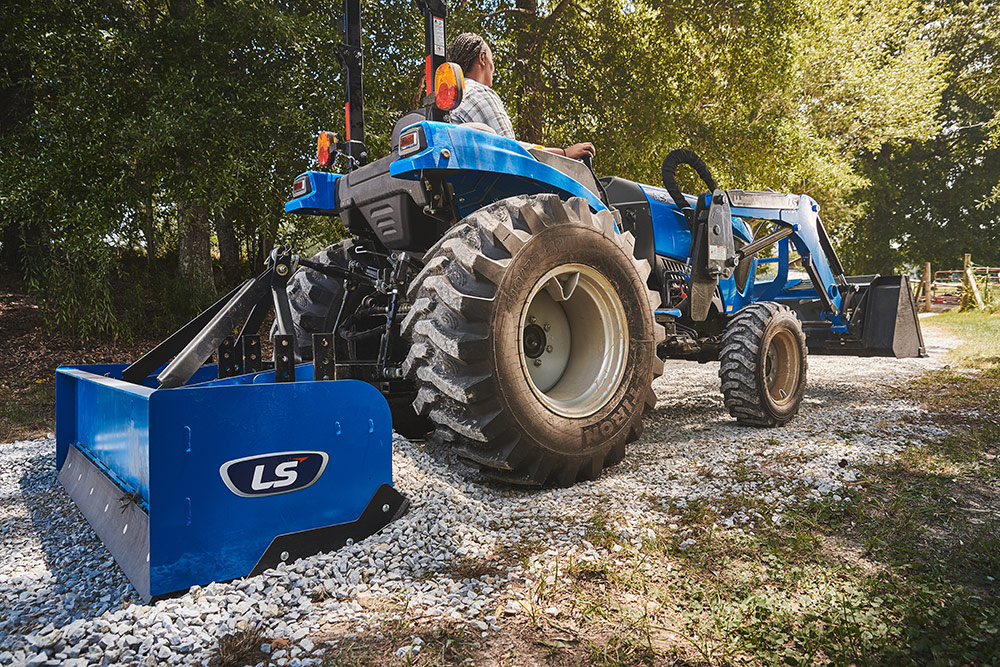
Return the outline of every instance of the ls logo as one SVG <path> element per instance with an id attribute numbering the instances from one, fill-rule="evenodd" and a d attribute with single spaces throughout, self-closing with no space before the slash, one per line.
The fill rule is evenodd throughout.
<path id="1" fill-rule="evenodd" d="M 259 497 L 291 492 L 306 488 L 317 482 L 325 469 L 329 458 L 326 452 L 305 451 L 307 452 L 287 452 L 259 455 L 229 461 L 220 466 L 220 474 L 227 487 L 235 494 L 244 497 Z"/>

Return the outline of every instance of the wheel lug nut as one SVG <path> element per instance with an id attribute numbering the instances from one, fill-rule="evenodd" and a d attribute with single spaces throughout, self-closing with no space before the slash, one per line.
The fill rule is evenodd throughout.
<path id="1" fill-rule="evenodd" d="M 536 319 L 536 317 L 532 315 L 529 315 L 528 320 L 529 323 L 535 323 Z"/>
<path id="2" fill-rule="evenodd" d="M 542 362 L 541 359 L 536 358 L 535 360 L 534 358 L 534 364 L 537 368 L 537 366 L 541 366 Z"/>
<path id="3" fill-rule="evenodd" d="M 552 349 L 552 345 L 547 345 L 546 348 L 546 352 L 551 353 L 553 348 Z"/>
<path id="4" fill-rule="evenodd" d="M 547 323 L 543 325 L 543 329 L 546 331 L 548 331 L 551 329 L 551 325 L 548 323 Z"/>

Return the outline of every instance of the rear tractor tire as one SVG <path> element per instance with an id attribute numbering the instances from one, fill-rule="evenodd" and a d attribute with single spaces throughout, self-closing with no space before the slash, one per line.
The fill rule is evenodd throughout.
<path id="1" fill-rule="evenodd" d="M 741 424 L 766 427 L 782 426 L 798 413 L 806 385 L 807 363 L 807 347 L 799 320 L 787 306 L 772 302 L 759 302 L 745 307 L 730 323 L 723 337 L 720 368 L 721 387 L 728 412 Z"/>
<path id="2" fill-rule="evenodd" d="M 452 228 L 424 257 L 425 267 L 410 287 L 411 308 L 402 328 L 413 344 L 403 369 L 418 385 L 414 408 L 432 420 L 437 438 L 455 445 L 460 456 L 478 466 L 488 476 L 510 484 L 567 486 L 581 479 L 593 479 L 624 456 L 626 443 L 640 437 L 644 408 L 656 405 L 651 383 L 664 367 L 655 353 L 664 331 L 652 318 L 660 297 L 646 288 L 649 264 L 634 257 L 634 240 L 629 233 L 617 234 L 611 212 L 592 213 L 586 201 L 577 197 L 564 202 L 554 195 L 513 197 L 482 208 Z"/>

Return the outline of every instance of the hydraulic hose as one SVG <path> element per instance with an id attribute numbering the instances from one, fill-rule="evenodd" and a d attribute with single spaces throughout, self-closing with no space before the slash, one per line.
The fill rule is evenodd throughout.
<path id="1" fill-rule="evenodd" d="M 695 153 L 688 149 L 674 149 L 664 159 L 662 167 L 662 178 L 664 185 L 677 207 L 682 210 L 690 207 L 679 186 L 676 179 L 676 168 L 682 164 L 686 164 L 693 168 L 708 187 L 709 191 L 713 192 L 718 188 L 715 181 L 705 162 Z"/>

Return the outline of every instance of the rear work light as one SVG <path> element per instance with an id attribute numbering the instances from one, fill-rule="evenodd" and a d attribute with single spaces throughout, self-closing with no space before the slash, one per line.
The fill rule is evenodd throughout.
<path id="1" fill-rule="evenodd" d="M 434 83 L 435 105 L 442 111 L 448 112 L 454 110 L 461 104 L 464 92 L 464 77 L 461 67 L 454 62 L 447 62 L 440 65 L 436 70 Z"/>
<path id="2" fill-rule="evenodd" d="M 292 195 L 294 199 L 308 194 L 311 190 L 311 183 L 308 174 L 302 174 L 294 180 L 292 188 Z"/>
<path id="3" fill-rule="evenodd" d="M 399 136 L 399 156 L 403 157 L 414 154 L 421 151 L 427 147 L 427 145 L 422 126 L 418 125 L 402 131 Z"/>
<path id="4" fill-rule="evenodd" d="M 328 166 L 332 163 L 336 153 L 337 138 L 335 133 L 323 131 L 319 133 L 317 144 L 317 162 L 322 166 Z M 331 148 L 334 151 L 331 153 Z"/>

